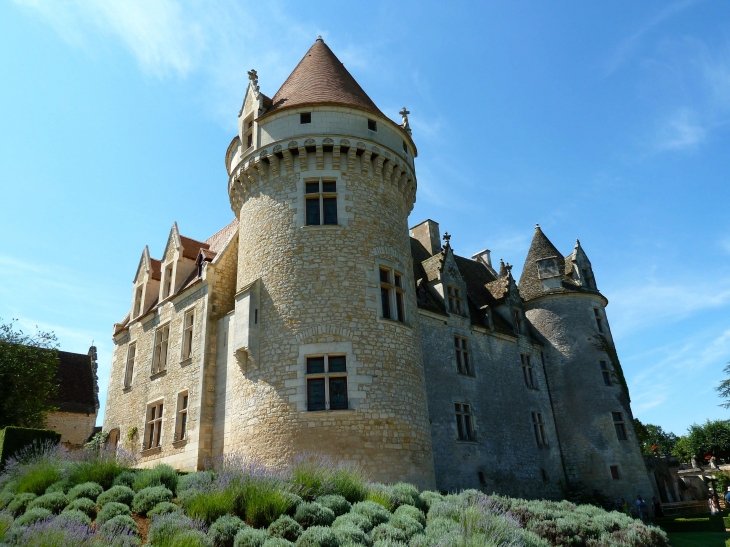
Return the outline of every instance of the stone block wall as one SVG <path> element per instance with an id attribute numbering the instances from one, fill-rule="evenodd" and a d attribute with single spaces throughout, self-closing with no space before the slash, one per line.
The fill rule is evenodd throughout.
<path id="1" fill-rule="evenodd" d="M 93 433 L 95 427 L 97 414 L 89 414 L 70 412 L 56 411 L 47 415 L 45 428 L 53 430 L 61 434 L 61 442 L 68 446 L 75 447 L 79 447 L 84 445 Z"/>

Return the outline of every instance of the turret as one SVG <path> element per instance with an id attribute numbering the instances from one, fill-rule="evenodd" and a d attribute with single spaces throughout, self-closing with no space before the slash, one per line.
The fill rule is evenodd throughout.
<path id="1" fill-rule="evenodd" d="M 597 289 L 591 263 L 578 242 L 572 254 L 564 257 L 537 226 L 521 275 L 519 289 L 525 302 L 526 314 L 531 323 L 544 339 L 545 368 L 553 402 L 555 419 L 567 476 L 571 486 L 597 489 L 615 498 L 624 497 L 631 500 L 638 493 L 645 497 L 653 495 L 633 426 L 628 392 L 609 327 L 605 309 L 608 301 Z"/>

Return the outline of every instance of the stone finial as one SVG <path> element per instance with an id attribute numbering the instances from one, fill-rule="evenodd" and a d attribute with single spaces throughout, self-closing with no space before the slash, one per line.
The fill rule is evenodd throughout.
<path id="1" fill-rule="evenodd" d="M 258 78 L 257 71 L 252 69 L 247 73 L 255 96 L 258 100 L 260 94 L 258 82 Z"/>
<path id="2" fill-rule="evenodd" d="M 450 242 L 451 236 L 448 232 L 445 232 L 443 236 L 444 244 L 444 246 L 450 246 Z"/>
<path id="3" fill-rule="evenodd" d="M 407 110 L 405 105 L 399 113 L 402 117 L 402 122 L 401 127 L 410 135 L 412 134 L 411 129 L 409 123 L 408 116 L 411 112 Z"/>
<path id="4" fill-rule="evenodd" d="M 318 35 L 316 41 L 317 42 L 323 42 L 323 39 L 321 35 Z"/>

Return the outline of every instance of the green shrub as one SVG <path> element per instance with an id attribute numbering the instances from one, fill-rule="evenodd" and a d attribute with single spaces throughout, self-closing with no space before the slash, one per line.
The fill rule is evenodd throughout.
<path id="1" fill-rule="evenodd" d="M 409 505 L 402 505 L 396 509 L 393 516 L 407 516 L 414 519 L 420 523 L 422 527 L 426 527 L 426 517 L 423 512 L 419 509 L 413 506 Z"/>
<path id="2" fill-rule="evenodd" d="M 85 525 L 91 525 L 92 520 L 88 514 L 80 510 L 73 509 L 75 510 L 65 510 L 58 516 L 54 522 L 60 523 L 65 522 L 79 523 Z"/>
<path id="3" fill-rule="evenodd" d="M 23 452 L 28 450 L 28 447 L 36 447 L 40 449 L 45 446 L 50 445 L 56 445 L 60 442 L 61 434 L 51 430 L 37 429 L 8 426 L 0 431 L 0 472 L 5 466 L 7 459 L 18 457 Z M 43 492 L 34 492 L 38 494 Z"/>
<path id="4" fill-rule="evenodd" d="M 136 477 L 136 473 L 128 470 L 124 471 L 117 476 L 116 477 L 113 482 L 113 486 L 125 486 L 131 489 L 134 483 Z"/>
<path id="5" fill-rule="evenodd" d="M 294 543 L 282 538 L 274 537 L 270 537 L 272 538 L 267 538 L 262 547 L 293 547 Z"/>
<path id="6" fill-rule="evenodd" d="M 239 531 L 247 526 L 240 518 L 232 515 L 224 515 L 217 519 L 209 528 L 208 535 L 215 547 L 233 547 L 234 542 L 236 535 Z"/>
<path id="7" fill-rule="evenodd" d="M 234 540 L 234 547 L 262 547 L 268 537 L 267 533 L 263 530 L 247 527 L 238 531 Z"/>
<path id="8" fill-rule="evenodd" d="M 367 533 L 371 531 L 374 525 L 368 517 L 360 513 L 354 512 L 350 512 L 350 513 L 337 517 L 332 526 L 333 528 L 337 528 L 341 526 L 347 526 L 354 525 Z"/>
<path id="9" fill-rule="evenodd" d="M 301 525 L 292 518 L 286 515 L 282 515 L 268 527 L 268 534 L 273 537 L 286 539 L 291 542 L 295 542 L 302 533 L 303 529 Z"/>
<path id="10" fill-rule="evenodd" d="M 45 508 L 37 507 L 39 508 L 32 508 L 28 509 L 25 513 L 17 518 L 13 524 L 17 527 L 24 526 L 28 526 L 36 522 L 47 518 L 52 516 L 52 512 Z"/>
<path id="11" fill-rule="evenodd" d="M 46 489 L 44 493 L 47 494 L 55 492 L 61 492 L 67 494 L 70 489 L 72 485 L 68 479 L 62 479 L 52 484 Z"/>
<path id="12" fill-rule="evenodd" d="M 338 540 L 333 530 L 330 528 L 322 526 L 313 526 L 303 532 L 296 543 L 297 547 L 338 547 Z"/>
<path id="13" fill-rule="evenodd" d="M 199 529 L 194 520 L 179 512 L 174 513 L 169 513 L 152 519 L 148 535 L 148 542 L 151 546 L 158 547 L 170 547 L 177 544 L 177 538 L 182 532 L 193 531 L 198 531 Z"/>
<path id="14" fill-rule="evenodd" d="M 154 506 L 151 510 L 147 512 L 147 516 L 151 518 L 157 516 L 180 511 L 181 507 L 171 502 L 160 502 Z"/>
<path id="15" fill-rule="evenodd" d="M 353 505 L 352 512 L 359 513 L 367 517 L 374 526 L 387 522 L 391 518 L 391 513 L 381 505 L 372 501 L 363 501 Z"/>
<path id="16" fill-rule="evenodd" d="M 132 509 L 137 513 L 144 515 L 156 505 L 161 502 L 166 501 L 171 501 L 173 496 L 172 492 L 163 486 L 152 486 L 140 490 L 134 497 L 132 503 Z"/>
<path id="17" fill-rule="evenodd" d="M 369 484 L 367 491 L 366 500 L 379 504 L 389 512 L 393 512 L 396 507 L 396 500 L 391 491 L 386 485 L 380 484 Z"/>
<path id="18" fill-rule="evenodd" d="M 409 544 L 404 542 L 390 539 L 379 539 L 373 543 L 373 547 L 408 547 Z M 496 544 L 492 543 L 488 543 L 480 543 L 477 545 L 484 545 L 484 547 L 491 547 Z M 462 542 L 455 541 L 450 544 L 461 545 L 465 544 L 462 540 Z"/>
<path id="19" fill-rule="evenodd" d="M 210 489 L 216 477 L 215 473 L 211 471 L 199 471 L 178 476 L 177 491 L 178 496 L 182 493 L 188 490 L 205 490 Z"/>
<path id="20" fill-rule="evenodd" d="M 11 515 L 4 512 L 0 512 L 0 543 L 3 541 L 6 533 L 13 523 L 13 519 Z"/>
<path id="21" fill-rule="evenodd" d="M 316 502 L 305 502 L 298 506 L 294 516 L 294 519 L 305 528 L 316 526 L 329 526 L 335 521 L 335 515 L 332 510 Z"/>
<path id="22" fill-rule="evenodd" d="M 370 536 L 373 541 L 382 540 L 390 540 L 404 542 L 408 540 L 406 533 L 402 530 L 388 523 L 384 523 L 377 526 L 371 531 Z"/>
<path id="23" fill-rule="evenodd" d="M 291 470 L 290 482 L 295 486 L 296 490 L 304 500 L 311 501 L 320 496 L 331 494 L 339 494 L 346 498 L 351 504 L 364 500 L 367 492 L 366 481 L 360 468 L 354 465 L 344 464 L 338 465 L 328 458 L 309 455 L 296 461 Z"/>
<path id="24" fill-rule="evenodd" d="M 130 468 L 129 467 L 130 463 L 123 460 L 112 451 L 108 450 L 99 450 L 101 451 L 84 452 L 84 459 L 77 461 L 71 466 L 68 478 L 72 484 L 77 485 L 89 482 L 93 482 L 102 486 L 105 491 L 113 485 L 115 478 Z"/>
<path id="25" fill-rule="evenodd" d="M 125 515 L 130 516 L 131 512 L 128 506 L 117 502 L 109 502 L 101 509 L 97 515 L 96 520 L 97 525 L 103 524 L 117 515 Z"/>
<path id="26" fill-rule="evenodd" d="M 41 457 L 34 461 L 20 466 L 19 475 L 15 482 L 17 493 L 32 493 L 38 495 L 44 494 L 48 487 L 60 480 L 62 469 L 59 461 L 54 458 L 47 458 Z"/>
<path id="27" fill-rule="evenodd" d="M 245 516 L 245 521 L 252 526 L 259 528 L 268 526 L 282 515 L 286 514 L 294 501 L 287 492 L 282 490 L 283 485 L 277 481 L 261 480 L 254 480 L 245 485 L 239 498 L 239 505 L 238 510 L 239 516 Z"/>
<path id="28" fill-rule="evenodd" d="M 78 498 L 86 498 L 94 500 L 105 491 L 98 483 L 90 482 L 86 482 L 75 486 L 68 491 L 68 499 L 72 501 Z"/>
<path id="29" fill-rule="evenodd" d="M 400 482 L 389 487 L 390 492 L 395 502 L 395 507 L 406 505 L 414 506 L 420 509 L 426 507 L 420 496 L 419 490 L 413 485 L 408 483 Z"/>
<path id="30" fill-rule="evenodd" d="M 181 531 L 175 535 L 169 544 L 160 544 L 171 547 L 212 547 L 212 542 L 203 531 L 195 529 Z"/>
<path id="31" fill-rule="evenodd" d="M 336 517 L 348 513 L 351 509 L 351 505 L 342 495 L 335 494 L 318 497 L 315 501 L 320 504 L 332 510 Z"/>
<path id="32" fill-rule="evenodd" d="M 131 505 L 135 495 L 134 491 L 129 487 L 121 485 L 116 485 L 94 498 L 99 506 L 102 507 L 107 503 L 112 502 L 122 503 L 126 505 Z"/>
<path id="33" fill-rule="evenodd" d="M 14 493 L 8 490 L 0 491 L 0 511 L 4 510 L 12 501 L 14 497 Z"/>
<path id="34" fill-rule="evenodd" d="M 340 465 L 335 470 L 329 480 L 331 494 L 338 494 L 342 496 L 350 503 L 357 503 L 366 499 L 367 491 L 367 482 L 362 471 L 358 466 L 352 465 Z"/>
<path id="35" fill-rule="evenodd" d="M 69 498 L 61 492 L 53 492 L 36 498 L 28 504 L 28 509 L 41 508 L 47 509 L 53 513 L 56 514 L 60 513 L 69 503 Z"/>
<path id="36" fill-rule="evenodd" d="M 389 521 L 389 524 L 403 531 L 407 539 L 410 540 L 415 534 L 423 533 L 424 527 L 419 521 L 405 514 L 398 515 L 394 515 Z"/>
<path id="37" fill-rule="evenodd" d="M 137 492 L 149 487 L 160 486 L 164 486 L 173 493 L 176 491 L 178 482 L 178 475 L 176 470 L 170 466 L 165 464 L 161 464 L 149 469 L 144 469 L 138 472 L 135 477 L 132 488 Z"/>
<path id="38" fill-rule="evenodd" d="M 138 526 L 135 520 L 131 516 L 120 514 L 106 521 L 100 527 L 100 532 L 104 535 L 111 535 L 115 532 L 119 532 L 119 529 L 125 528 L 132 531 L 136 534 L 138 533 Z"/>
<path id="39" fill-rule="evenodd" d="M 15 517 L 25 512 L 28 504 L 38 497 L 33 493 L 21 493 L 14 496 L 13 500 L 7 505 L 6 510 Z"/>
<path id="40" fill-rule="evenodd" d="M 96 503 L 88 498 L 78 498 L 73 501 L 66 506 L 63 510 L 63 512 L 72 511 L 80 511 L 88 516 L 93 519 L 96 513 L 95 509 L 96 507 Z"/>
<path id="41" fill-rule="evenodd" d="M 425 491 L 420 493 L 420 497 L 423 502 L 425 506 L 424 509 L 426 512 L 430 509 L 431 505 L 435 502 L 443 499 L 443 495 L 438 492 L 432 491 Z"/>
<path id="42" fill-rule="evenodd" d="M 332 529 L 338 541 L 341 545 L 345 544 L 350 545 L 361 545 L 368 546 L 372 544 L 367 534 L 360 528 L 352 524 L 348 524 L 346 525 L 342 525 Z"/>
<path id="43" fill-rule="evenodd" d="M 190 517 L 201 520 L 209 524 L 214 522 L 221 517 L 234 512 L 236 507 L 236 493 L 231 489 L 220 489 L 222 490 L 203 491 L 185 490 L 180 499 L 182 506 Z"/>

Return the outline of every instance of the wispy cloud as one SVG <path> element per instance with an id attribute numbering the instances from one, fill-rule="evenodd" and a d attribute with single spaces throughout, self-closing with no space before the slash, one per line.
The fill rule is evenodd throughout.
<path id="1" fill-rule="evenodd" d="M 658 151 L 669 150 L 678 150 L 697 147 L 705 138 L 707 130 L 700 122 L 695 111 L 690 108 L 682 107 L 673 114 L 664 122 L 660 126 L 656 139 L 655 148 Z"/>

